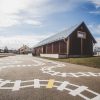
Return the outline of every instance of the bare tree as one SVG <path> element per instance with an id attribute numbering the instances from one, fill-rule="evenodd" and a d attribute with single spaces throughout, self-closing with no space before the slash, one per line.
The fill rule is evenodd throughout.
<path id="1" fill-rule="evenodd" d="M 9 47 L 5 46 L 4 51 L 4 53 L 8 53 L 8 48 Z"/>

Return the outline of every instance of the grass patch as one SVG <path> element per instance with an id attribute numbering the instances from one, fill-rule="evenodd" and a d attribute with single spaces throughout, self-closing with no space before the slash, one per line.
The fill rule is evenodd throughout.
<path id="1" fill-rule="evenodd" d="M 69 58 L 63 59 L 49 58 L 45 58 L 48 59 L 58 61 L 71 63 L 76 64 L 83 65 L 91 67 L 100 68 L 100 57 L 87 57 L 85 58 Z"/>

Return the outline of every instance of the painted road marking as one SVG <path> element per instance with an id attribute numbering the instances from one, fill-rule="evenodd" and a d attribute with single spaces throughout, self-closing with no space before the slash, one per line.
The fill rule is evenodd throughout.
<path id="1" fill-rule="evenodd" d="M 53 76 L 59 74 L 61 72 L 56 72 L 52 74 Z"/>
<path id="2" fill-rule="evenodd" d="M 21 66 L 26 67 L 28 65 L 23 65 Z"/>
<path id="3" fill-rule="evenodd" d="M 37 60 L 41 60 L 41 61 L 54 64 L 54 65 L 49 67 L 45 67 L 41 69 L 43 73 L 46 73 L 50 75 L 55 76 L 56 75 L 57 76 L 66 77 L 70 76 L 68 77 L 83 77 L 81 76 L 85 77 L 83 76 L 87 77 L 91 77 L 91 76 L 95 77 L 99 77 L 100 76 L 100 72 L 96 73 L 90 72 L 81 72 L 71 73 L 73 72 L 69 73 L 64 72 L 64 73 L 54 71 L 51 69 L 56 68 L 61 67 L 61 68 L 66 66 L 64 63 L 51 61 L 46 59 L 37 58 Z"/>
<path id="4" fill-rule="evenodd" d="M 66 77 L 66 73 L 62 73 L 62 77 Z M 54 73 L 53 75 L 55 75 Z"/>
<path id="5" fill-rule="evenodd" d="M 74 96 L 76 96 L 88 88 L 89 87 L 84 86 L 80 86 L 80 87 L 76 89 L 71 91 L 72 92 L 68 93 Z"/>
<path id="6" fill-rule="evenodd" d="M 34 88 L 40 88 L 40 84 L 39 79 L 34 79 Z"/>
<path id="7" fill-rule="evenodd" d="M 12 91 L 18 91 L 20 88 L 21 80 L 16 80 L 13 88 Z"/>
<path id="8" fill-rule="evenodd" d="M 82 77 L 99 77 L 100 75 L 100 73 L 88 72 L 76 72 L 74 73 L 70 72 L 72 73 L 68 72 L 70 73 L 63 72 L 65 73 L 58 72 L 51 70 L 54 68 L 58 68 L 58 66 L 54 65 L 56 66 L 44 67 L 40 69 L 43 73 L 46 73 L 52 76 L 56 76 L 67 77 L 77 77 L 75 78 Z"/>
<path id="9" fill-rule="evenodd" d="M 95 77 L 99 77 L 100 75 L 100 73 L 86 72 L 78 72 L 74 73 L 70 72 L 72 73 L 68 72 L 70 73 L 62 72 L 64 73 L 60 72 L 57 72 L 52 70 L 53 68 L 57 68 L 61 67 L 61 68 L 66 66 L 64 63 L 51 61 L 39 58 L 35 58 L 31 60 L 32 62 L 33 60 L 34 64 L 28 64 L 24 65 L 26 64 L 22 65 L 24 64 L 19 64 L 17 65 L 18 62 L 22 62 L 25 60 L 21 60 L 23 59 L 19 57 L 18 59 L 20 60 L 14 61 L 15 64 L 16 62 L 16 65 L 9 65 L 8 63 L 8 67 L 6 64 L 6 66 L 2 66 L 0 67 L 0 71 L 3 69 L 7 68 L 20 67 L 27 67 L 38 66 L 42 66 L 42 65 L 46 66 L 41 69 L 43 73 L 46 73 L 52 76 L 68 77 L 77 77 L 75 78 L 82 77 L 92 77 L 90 76 Z M 55 64 L 49 67 L 47 65 L 50 63 Z M 6 60 L 7 61 L 10 61 L 8 60 L 10 59 Z M 13 61 L 11 62 L 10 60 L 11 64 Z M 4 62 L 6 63 L 8 62 Z"/>
<path id="10" fill-rule="evenodd" d="M 45 87 L 48 88 L 53 88 L 54 82 L 53 78 L 52 80 L 51 78 L 48 82 L 47 86 Z"/>
<path id="11" fill-rule="evenodd" d="M 5 68 L 12 68 L 12 67 L 15 67 L 16 68 L 16 67 L 31 67 L 31 66 L 43 66 L 43 65 L 46 65 L 45 63 L 42 62 L 37 60 L 32 60 L 35 64 L 32 63 L 32 64 L 27 64 L 25 65 L 25 64 L 19 64 L 17 65 L 18 61 L 14 62 L 13 61 L 11 63 L 7 63 L 7 62 L 2 63 L 4 66 L 2 66 L 0 67 L 0 72 L 2 69 L 5 69 Z M 21 60 L 22 61 L 22 59 Z M 12 64 L 10 65 L 10 64 Z M 8 61 L 9 61 L 9 60 Z M 5 66 L 6 65 L 6 66 Z"/>
<path id="12" fill-rule="evenodd" d="M 92 76 L 89 74 L 85 74 L 88 72 L 79 72 L 75 74 L 79 76 L 79 77 L 82 76 Z"/>
<path id="13" fill-rule="evenodd" d="M 100 95 L 97 96 L 90 100 L 100 100 Z"/>
<path id="14" fill-rule="evenodd" d="M 48 80 L 38 80 L 40 79 L 29 80 L 23 81 L 19 80 L 13 81 L 0 79 L 0 89 L 7 90 L 9 89 L 13 91 L 19 91 L 21 89 L 31 87 L 38 88 L 42 87 L 49 88 L 53 88 L 53 87 L 57 89 L 58 90 L 63 91 L 63 90 L 72 96 L 79 96 L 85 100 L 100 100 L 100 94 L 91 90 L 87 89 L 89 88 L 84 88 L 87 86 L 81 86 L 73 84 L 69 83 L 71 82 L 66 81 L 62 82 L 63 81 L 56 81 L 52 79 Z M 37 65 L 35 66 L 46 65 L 48 67 L 43 68 L 42 69 L 43 72 L 46 73 L 47 73 L 53 76 L 54 75 L 60 76 L 63 77 L 75 77 L 86 76 L 90 77 L 88 76 L 93 76 L 95 77 L 100 76 L 100 73 L 85 72 L 69 73 L 63 72 L 65 73 L 57 72 L 56 72 L 51 69 L 56 68 L 61 67 L 61 68 L 65 66 L 65 64 L 51 61 L 45 60 L 43 60 L 39 59 L 42 61 L 36 60 L 34 61 L 36 61 L 34 65 L 33 63 L 32 66 Z M 31 66 L 25 65 L 19 65 L 21 66 L 14 65 L 10 65 L 9 67 L 9 63 L 7 67 L 7 65 L 2 67 L 1 65 L 2 68 L 0 68 L 0 69 L 13 67 L 28 67 L 26 66 L 30 67 Z M 84 91 L 90 92 L 90 93 L 95 95 L 95 97 L 91 98 L 90 96 L 90 98 L 86 96 L 83 94 L 81 93 Z M 48 68 L 49 67 L 43 62 L 47 62 L 47 64 L 51 64 L 49 63 L 55 64 L 53 65 L 52 66 Z M 30 85 L 26 85 L 22 86 L 21 84 L 23 83 L 24 84 L 26 82 L 30 83 Z M 74 91 L 73 89 L 68 87 L 68 85 L 70 85 L 76 88 Z M 23 61 L 25 62 L 25 60 L 20 60 Z M 7 85 L 8 83 L 9 85 L 9 86 Z M 21 59 L 23 58 L 18 58 Z"/>
<path id="15" fill-rule="evenodd" d="M 56 89 L 62 91 L 63 91 L 69 83 L 70 82 L 65 81 Z"/>
<path id="16" fill-rule="evenodd" d="M 19 91 L 20 89 L 32 87 L 37 88 L 43 87 L 47 88 L 48 85 L 49 88 L 53 88 L 53 87 L 57 89 L 58 90 L 63 91 L 63 90 L 67 93 L 72 96 L 79 96 L 85 100 L 100 100 L 100 94 L 89 89 L 87 88 L 89 87 L 76 85 L 75 84 L 71 84 L 71 83 L 67 81 L 61 82 L 63 81 L 57 81 L 52 79 L 48 80 L 42 80 L 36 79 L 23 81 L 19 80 L 14 81 L 8 80 L 6 80 L 0 79 L 1 81 L 0 85 L 0 89 L 5 90 L 10 90 L 11 89 L 13 91 Z M 92 93 L 90 94 L 94 95 L 96 95 L 92 98 L 83 94 L 81 93 L 85 91 L 86 92 Z M 26 85 L 22 86 L 21 83 L 23 84 L 27 82 L 32 84 L 28 85 Z M 74 90 L 72 89 L 67 86 L 68 85 L 72 85 L 70 86 L 77 88 Z M 15 84 L 12 86 L 13 85 L 9 86 L 5 85 L 9 83 L 10 84 Z"/>
<path id="17" fill-rule="evenodd" d="M 4 86 L 5 85 L 11 81 L 7 80 L 5 82 L 4 80 L 1 84 L 0 82 L 0 87 Z"/>
<path id="18" fill-rule="evenodd" d="M 26 65 L 30 67 L 33 65 Z"/>
<path id="19" fill-rule="evenodd" d="M 17 65 L 17 67 L 21 67 L 21 65 Z"/>
<path id="20" fill-rule="evenodd" d="M 88 72 L 91 76 L 98 76 L 94 74 L 96 73 Z"/>
<path id="21" fill-rule="evenodd" d="M 0 79 L 0 81 L 1 83 L 3 79 Z"/>
<path id="22" fill-rule="evenodd" d="M 70 75 L 72 75 L 74 77 L 79 77 L 79 76 L 73 73 L 70 73 Z"/>

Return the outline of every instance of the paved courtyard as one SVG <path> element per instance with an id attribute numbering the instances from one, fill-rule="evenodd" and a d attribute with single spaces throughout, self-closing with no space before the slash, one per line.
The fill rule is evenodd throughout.
<path id="1" fill-rule="evenodd" d="M 18 56 L 13 56 L 2 58 L 0 58 L 0 100 L 100 100 L 100 69 L 87 67 L 85 66 L 78 65 L 66 63 L 58 62 L 44 59 L 35 57 L 33 57 L 30 55 L 16 55 Z"/>

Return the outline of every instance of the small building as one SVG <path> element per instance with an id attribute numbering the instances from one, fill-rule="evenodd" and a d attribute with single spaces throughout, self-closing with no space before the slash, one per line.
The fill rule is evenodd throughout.
<path id="1" fill-rule="evenodd" d="M 96 41 L 92 35 L 88 28 L 84 22 L 81 23 L 76 25 L 68 29 L 58 33 L 40 42 L 34 47 L 33 51 L 33 55 L 45 57 L 61 58 L 72 57 L 88 56 L 93 56 L 93 47 L 96 42 Z"/>
<path id="2" fill-rule="evenodd" d="M 20 55 L 21 54 L 26 54 L 30 53 L 31 49 L 26 45 L 23 45 L 22 47 L 18 49 Z"/>
<path id="3" fill-rule="evenodd" d="M 4 50 L 2 49 L 0 49 L 0 53 L 4 53 Z"/>
<path id="4" fill-rule="evenodd" d="M 94 55 L 96 56 L 100 56 L 100 47 L 95 47 L 94 50 Z"/>

